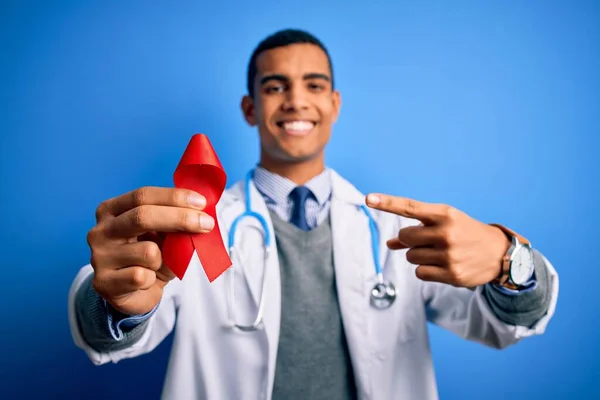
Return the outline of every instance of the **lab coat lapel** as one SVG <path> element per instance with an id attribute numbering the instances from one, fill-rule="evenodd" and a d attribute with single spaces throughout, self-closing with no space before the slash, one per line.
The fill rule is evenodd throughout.
<path id="1" fill-rule="evenodd" d="M 360 207 L 364 202 L 364 196 L 348 182 L 332 170 L 332 193 L 331 216 L 333 242 L 334 262 L 338 300 L 348 344 L 360 392 L 365 393 L 369 391 L 366 384 L 368 377 L 368 361 L 370 350 L 367 339 L 368 335 L 368 319 L 369 303 L 367 282 L 371 282 L 369 274 L 373 274 L 371 240 L 368 234 L 368 219 Z"/>
<path id="2" fill-rule="evenodd" d="M 269 376 L 268 388 L 272 388 L 276 360 L 277 348 L 279 341 L 281 302 L 281 288 L 279 262 L 273 225 L 268 209 L 262 197 L 251 180 L 250 185 L 250 196 L 252 210 L 264 218 L 268 226 L 270 235 L 269 255 L 266 266 L 262 262 L 262 248 L 246 249 L 250 253 L 261 252 L 261 257 L 254 258 L 255 262 L 243 264 L 243 272 L 256 306 L 258 307 L 262 290 L 262 272 L 266 273 L 265 292 L 263 323 L 269 350 L 268 354 Z M 236 195 L 243 204 L 245 200 L 244 188 L 241 184 L 236 191 Z M 256 220 L 253 225 L 262 230 Z"/>

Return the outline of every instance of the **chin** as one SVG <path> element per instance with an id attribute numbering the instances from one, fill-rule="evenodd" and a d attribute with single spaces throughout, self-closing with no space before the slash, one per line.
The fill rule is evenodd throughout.
<path id="1" fill-rule="evenodd" d="M 321 150 L 317 152 L 287 152 L 280 157 L 281 161 L 285 161 L 291 163 L 301 163 L 317 159 L 321 157 L 322 153 Z"/>

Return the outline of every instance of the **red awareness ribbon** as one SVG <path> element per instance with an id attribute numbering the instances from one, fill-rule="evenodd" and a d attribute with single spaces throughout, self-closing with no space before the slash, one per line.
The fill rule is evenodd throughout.
<path id="1" fill-rule="evenodd" d="M 185 273 L 195 250 L 210 282 L 213 281 L 232 265 L 231 261 L 223 242 L 216 215 L 216 206 L 225 189 L 226 181 L 226 174 L 207 136 L 203 134 L 195 134 L 190 141 L 174 173 L 174 187 L 192 190 L 204 196 L 207 203 L 203 211 L 215 219 L 215 225 L 212 231 L 208 233 L 168 233 L 162 247 L 162 254 L 165 265 L 181 280 Z"/>

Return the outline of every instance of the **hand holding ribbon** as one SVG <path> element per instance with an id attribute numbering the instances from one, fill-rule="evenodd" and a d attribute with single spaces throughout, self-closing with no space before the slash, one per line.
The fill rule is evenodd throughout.
<path id="1" fill-rule="evenodd" d="M 206 197 L 206 204 L 204 211 L 215 220 L 215 227 L 208 233 L 168 233 L 162 247 L 163 260 L 166 265 L 179 279 L 183 279 L 194 251 L 195 250 L 208 278 L 211 283 L 233 264 L 232 263 L 223 242 L 216 215 L 216 206 L 225 188 L 226 182 L 226 174 L 207 136 L 203 134 L 195 134 L 190 141 L 174 173 L 174 183 L 176 187 L 192 190 Z"/>

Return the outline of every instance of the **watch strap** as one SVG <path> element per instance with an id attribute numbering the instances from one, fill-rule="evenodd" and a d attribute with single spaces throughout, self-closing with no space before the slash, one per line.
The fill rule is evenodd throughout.
<path id="1" fill-rule="evenodd" d="M 519 242 L 523 244 L 530 245 L 530 244 L 529 240 L 524 237 L 516 232 L 505 226 L 500 224 L 494 223 L 492 223 L 488 225 L 494 226 L 500 229 L 506 234 L 510 237 L 514 236 L 515 237 L 519 240 Z"/>

